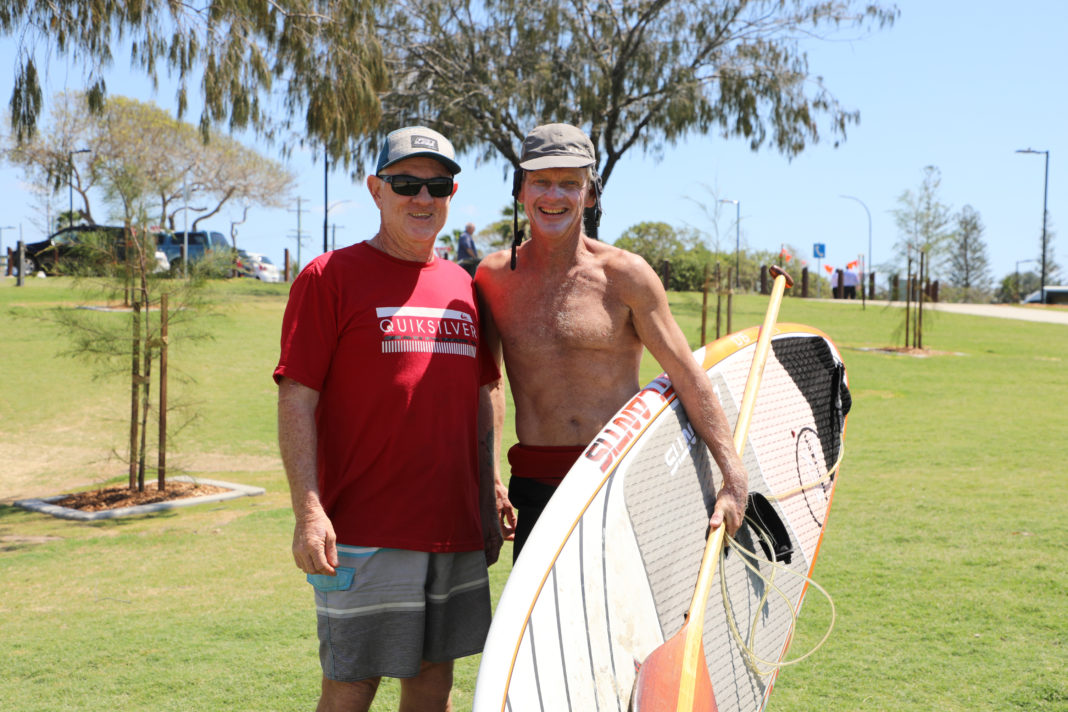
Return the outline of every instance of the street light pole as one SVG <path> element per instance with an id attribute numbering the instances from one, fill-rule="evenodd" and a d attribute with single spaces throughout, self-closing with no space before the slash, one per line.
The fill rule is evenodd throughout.
<path id="1" fill-rule="evenodd" d="M 1045 170 L 1044 189 L 1043 212 L 1042 233 L 1041 250 L 1042 248 L 1041 261 L 1040 288 L 1041 301 L 1045 304 L 1045 284 L 1047 268 L 1047 229 L 1048 215 L 1047 211 L 1048 185 L 1049 150 L 1034 150 L 1030 148 L 1027 149 L 1017 150 L 1016 153 L 1034 154 L 1045 154 Z"/>
<path id="2" fill-rule="evenodd" d="M 736 251 L 735 255 L 736 259 L 735 272 L 735 289 L 739 288 L 740 254 L 740 200 L 720 199 L 719 202 L 724 203 L 731 203 L 736 205 Z"/>
<path id="3" fill-rule="evenodd" d="M 73 150 L 68 152 L 68 176 L 69 198 L 68 228 L 73 228 L 73 190 L 72 186 L 73 174 L 73 155 L 80 153 L 87 153 L 91 150 L 87 148 Z"/>
<path id="4" fill-rule="evenodd" d="M 872 224 L 870 212 L 865 203 L 857 197 L 846 195 L 840 195 L 840 197 L 853 200 L 859 203 L 865 210 L 868 220 L 868 246 L 866 271 L 870 271 L 872 262 Z M 863 291 L 866 287 L 862 280 L 861 287 Z"/>
<path id="5" fill-rule="evenodd" d="M 327 216 L 329 212 L 328 201 L 328 186 L 329 164 L 329 157 L 324 144 L 324 211 L 323 234 L 323 253 L 328 252 L 328 227 Z"/>

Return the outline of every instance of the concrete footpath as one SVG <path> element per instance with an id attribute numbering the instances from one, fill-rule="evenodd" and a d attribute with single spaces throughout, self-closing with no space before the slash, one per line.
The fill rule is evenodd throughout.
<path id="1" fill-rule="evenodd" d="M 1037 307 L 1028 307 L 1004 304 L 929 303 L 924 308 L 944 312 L 989 317 L 1068 325 L 1068 308 Z M 905 308 L 905 302 L 890 302 L 875 300 L 867 303 L 874 308 L 896 307 Z M 859 306 L 862 300 L 847 300 Z M 824 300 L 839 303 L 843 300 Z"/>
<path id="2" fill-rule="evenodd" d="M 1058 308 L 1028 307 L 1004 304 L 980 304 L 946 303 L 926 303 L 924 308 L 930 308 L 938 311 L 978 316 L 1023 320 L 1028 321 L 1068 325 L 1068 309 Z M 904 302 L 891 303 L 904 308 Z"/>

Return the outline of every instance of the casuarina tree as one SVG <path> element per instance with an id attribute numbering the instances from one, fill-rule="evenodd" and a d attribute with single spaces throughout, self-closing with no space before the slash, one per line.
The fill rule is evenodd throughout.
<path id="1" fill-rule="evenodd" d="M 893 23 L 898 11 L 875 3 L 799 0 L 599 0 L 577 3 L 560 0 L 492 0 L 475 4 L 460 0 L 396 0 L 380 17 L 380 35 L 392 83 L 383 96 L 383 119 L 376 133 L 407 123 L 421 122 L 443 130 L 460 150 L 473 150 L 482 158 L 500 157 L 515 167 L 522 137 L 537 124 L 560 120 L 585 128 L 597 149 L 599 174 L 606 184 L 621 158 L 635 147 L 654 156 L 689 135 L 710 133 L 747 140 L 754 150 L 767 144 L 792 157 L 828 132 L 836 143 L 860 114 L 841 105 L 818 76 L 811 74 L 801 41 L 852 28 L 856 32 Z M 377 142 L 371 140 L 362 149 L 370 153 Z"/>

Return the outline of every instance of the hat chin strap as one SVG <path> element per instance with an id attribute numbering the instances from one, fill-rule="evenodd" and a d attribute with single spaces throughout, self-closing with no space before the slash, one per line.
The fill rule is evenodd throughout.
<path id="1" fill-rule="evenodd" d="M 603 189 L 601 178 L 596 171 L 593 174 L 593 187 L 595 202 L 591 208 L 584 210 L 584 225 L 587 229 L 587 234 L 591 236 L 595 239 L 598 239 L 597 234 L 602 213 L 601 197 Z"/>
<path id="2" fill-rule="evenodd" d="M 516 268 L 517 264 L 517 248 L 522 243 L 523 237 L 523 231 L 518 229 L 518 219 L 517 215 L 518 211 L 516 199 L 513 202 L 513 240 L 511 248 L 511 254 L 510 267 L 513 272 Z"/>
<path id="3" fill-rule="evenodd" d="M 519 230 L 518 225 L 518 197 L 523 180 L 524 172 L 522 168 L 515 168 L 513 175 L 513 187 L 512 191 L 513 199 L 513 239 L 511 251 L 510 269 L 514 271 L 517 265 L 517 249 L 523 240 L 523 231 Z"/>

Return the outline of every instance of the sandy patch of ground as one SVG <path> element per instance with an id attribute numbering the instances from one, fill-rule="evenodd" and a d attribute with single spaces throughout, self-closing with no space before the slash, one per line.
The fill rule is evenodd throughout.
<path id="1" fill-rule="evenodd" d="M 939 356 L 959 356 L 966 355 L 961 353 L 911 347 L 856 347 L 853 349 L 859 351 L 880 353 L 902 355 L 920 358 Z"/>
<path id="2" fill-rule="evenodd" d="M 107 451 L 96 447 L 55 446 L 43 447 L 39 444 L 20 443 L 9 439 L 0 443 L 0 503 L 9 504 L 17 499 L 49 497 L 104 483 L 112 478 L 125 476 L 128 471 L 126 464 L 116 456 L 109 457 Z M 263 472 L 283 469 L 280 457 L 249 455 L 238 456 L 215 453 L 176 453 L 168 453 L 168 475 L 187 474 L 193 476 L 219 477 L 227 472 Z"/>

